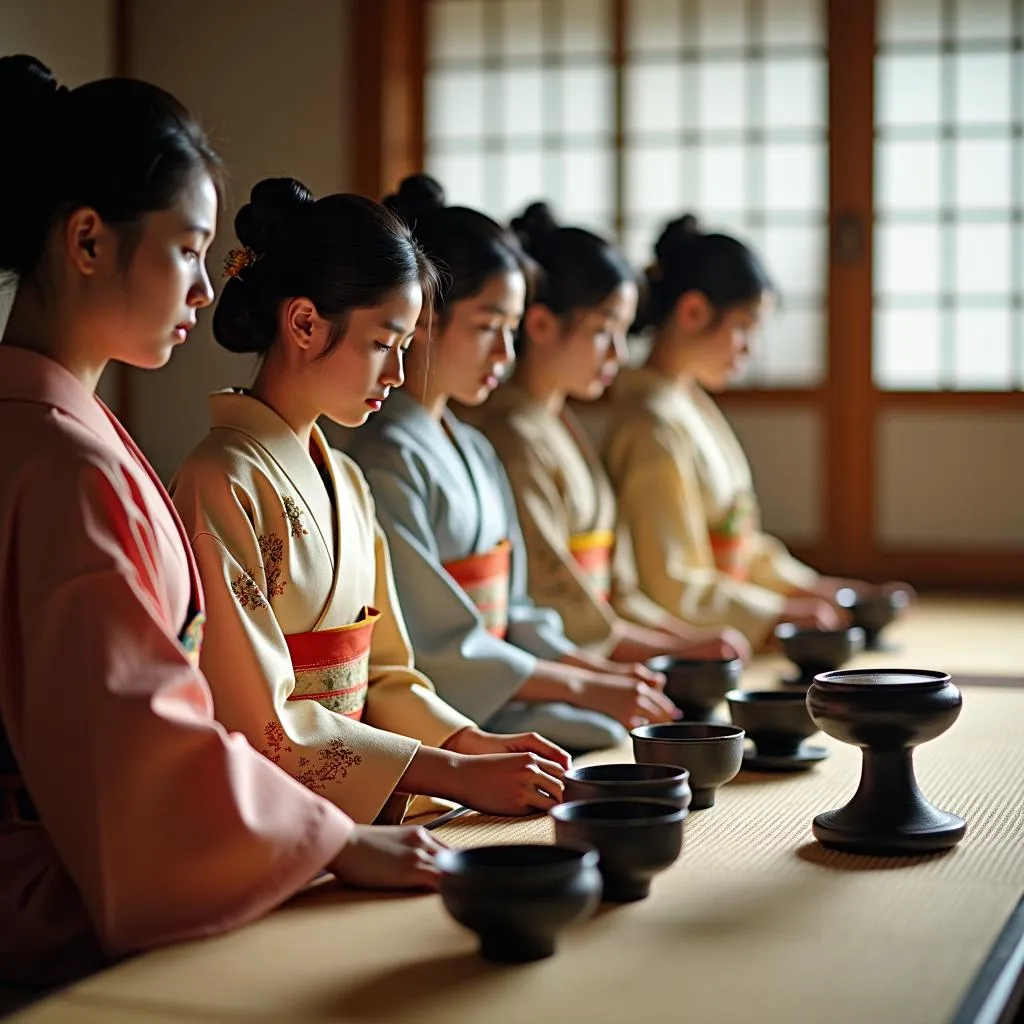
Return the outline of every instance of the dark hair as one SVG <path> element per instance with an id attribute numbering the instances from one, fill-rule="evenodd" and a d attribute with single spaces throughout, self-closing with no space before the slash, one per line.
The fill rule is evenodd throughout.
<path id="1" fill-rule="evenodd" d="M 669 316 L 681 296 L 690 291 L 701 292 L 719 315 L 731 307 L 756 300 L 766 291 L 774 291 L 775 287 L 758 255 L 740 241 L 728 235 L 715 233 L 705 234 L 700 230 L 696 217 L 687 214 L 667 224 L 655 246 L 655 261 L 647 270 L 647 296 L 633 330 L 662 325 Z"/>
<path id="2" fill-rule="evenodd" d="M 342 340 L 351 310 L 377 306 L 402 285 L 417 283 L 423 291 L 424 307 L 429 308 L 438 286 L 438 272 L 400 220 L 385 207 L 366 198 L 349 194 L 332 194 L 317 200 L 303 184 L 289 177 L 258 181 L 235 219 L 236 234 L 254 260 L 225 284 L 214 314 L 213 329 L 216 340 L 231 352 L 265 353 L 277 339 L 279 304 L 292 297 L 307 297 L 323 318 L 332 322 L 334 328 L 324 356 Z"/>
<path id="3" fill-rule="evenodd" d="M 443 286 L 435 296 L 435 307 L 440 313 L 447 304 L 475 296 L 493 276 L 514 271 L 525 272 L 523 253 L 515 237 L 495 221 L 483 214 L 469 208 L 445 206 L 445 192 L 436 180 L 424 173 L 404 178 L 397 192 L 384 198 L 384 204 L 396 212 L 410 228 L 419 243 L 443 271 Z"/>
<path id="4" fill-rule="evenodd" d="M 104 79 L 71 90 L 58 86 L 49 68 L 31 56 L 0 57 L 0 132 L 6 148 L 0 166 L 0 271 L 30 277 L 37 272 L 52 224 L 79 208 L 90 207 L 122 234 L 121 262 L 127 263 L 136 243 L 138 223 L 146 213 L 169 208 L 198 167 L 208 171 L 220 193 L 223 165 L 195 121 L 174 97 L 153 85 L 130 79 Z"/>
<path id="5" fill-rule="evenodd" d="M 511 225 L 521 242 L 526 253 L 536 266 L 532 281 L 531 301 L 543 304 L 558 316 L 567 316 L 575 310 L 594 308 L 623 283 L 636 281 L 636 277 L 626 258 L 616 247 L 594 233 L 575 227 L 560 227 L 546 203 L 536 202 L 527 207 L 522 215 L 512 220 Z"/>

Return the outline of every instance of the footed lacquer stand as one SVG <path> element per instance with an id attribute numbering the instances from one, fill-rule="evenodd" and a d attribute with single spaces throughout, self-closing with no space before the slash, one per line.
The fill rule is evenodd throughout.
<path id="1" fill-rule="evenodd" d="M 856 793 L 845 807 L 815 816 L 812 833 L 824 845 L 847 852 L 877 855 L 907 855 L 937 852 L 954 846 L 966 835 L 966 821 L 955 815 L 938 809 L 928 801 L 917 785 L 912 762 L 913 748 L 944 733 L 956 721 L 962 707 L 962 695 L 946 673 L 922 670 L 883 669 L 833 671 L 817 675 L 807 694 L 807 709 L 818 728 L 835 738 L 863 748 L 862 776 Z"/>

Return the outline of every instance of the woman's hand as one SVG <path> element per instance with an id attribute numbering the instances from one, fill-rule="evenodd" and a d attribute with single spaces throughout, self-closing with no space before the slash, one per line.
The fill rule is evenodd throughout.
<path id="1" fill-rule="evenodd" d="M 628 729 L 645 724 L 658 724 L 676 721 L 682 715 L 672 701 L 662 693 L 661 689 L 624 676 L 602 676 L 594 675 L 583 681 L 580 687 L 578 705 L 603 713 L 614 719 Z"/>
<path id="2" fill-rule="evenodd" d="M 498 815 L 522 815 L 546 811 L 562 800 L 564 767 L 554 761 L 543 758 L 533 753 L 507 753 L 503 754 L 484 754 L 460 757 L 448 795 L 462 804 L 484 813 Z"/>
<path id="3" fill-rule="evenodd" d="M 752 656 L 751 645 L 744 635 L 734 628 L 728 627 L 717 630 L 702 630 L 703 635 L 692 636 L 689 638 L 676 640 L 674 646 L 665 653 L 678 658 L 709 660 L 730 660 L 738 658 L 745 662 L 749 662 Z"/>
<path id="4" fill-rule="evenodd" d="M 520 753 L 532 753 L 543 759 L 554 762 L 567 771 L 571 766 L 571 756 L 558 746 L 536 733 L 506 734 L 493 734 L 474 727 L 467 727 L 454 734 L 444 745 L 445 749 L 468 755 L 478 755 Z"/>
<path id="5" fill-rule="evenodd" d="M 441 875 L 433 859 L 443 846 L 424 829 L 416 827 L 367 826 L 357 825 L 351 833 L 345 846 L 327 867 L 342 884 L 365 888 L 384 889 L 436 889 Z"/>

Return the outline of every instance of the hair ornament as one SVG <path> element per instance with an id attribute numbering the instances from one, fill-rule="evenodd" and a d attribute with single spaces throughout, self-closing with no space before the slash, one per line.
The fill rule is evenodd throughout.
<path id="1" fill-rule="evenodd" d="M 232 248 L 225 256 L 223 273 L 224 277 L 230 278 L 239 277 L 243 271 L 253 264 L 258 258 L 257 252 L 246 246 L 238 248 Z"/>

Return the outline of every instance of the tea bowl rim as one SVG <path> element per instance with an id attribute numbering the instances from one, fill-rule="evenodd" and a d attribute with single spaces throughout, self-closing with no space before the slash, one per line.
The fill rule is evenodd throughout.
<path id="1" fill-rule="evenodd" d="M 840 669 L 819 673 L 814 676 L 812 685 L 831 690 L 854 692 L 879 691 L 892 692 L 923 691 L 941 688 L 953 682 L 950 674 L 941 670 L 926 669 L 873 667 L 858 669 Z M 857 677 L 873 677 L 882 676 L 914 676 L 919 678 L 902 681 L 880 682 L 863 679 L 858 681 Z"/>
<path id="2" fill-rule="evenodd" d="M 769 706 L 774 704 L 785 705 L 806 705 L 806 696 L 805 692 L 777 690 L 745 690 L 738 688 L 726 692 L 724 699 L 728 703 L 744 704 L 748 706 Z"/>
<path id="3" fill-rule="evenodd" d="M 590 843 L 574 840 L 551 843 L 498 843 L 472 847 L 446 847 L 435 854 L 435 862 L 440 870 L 443 882 L 449 880 L 463 882 L 491 882 L 503 877 L 511 877 L 520 881 L 568 879 L 578 871 L 598 867 L 599 851 Z M 473 863 L 470 858 L 485 851 L 520 851 L 526 847 L 566 852 L 576 855 L 565 859 L 529 865 L 507 863 L 489 864 Z M 460 869 L 457 865 L 464 860 L 471 861 Z"/>
<path id="4" fill-rule="evenodd" d="M 689 809 L 680 807 L 674 802 L 658 798 L 637 797 L 639 798 L 590 798 L 563 802 L 550 808 L 548 814 L 555 822 L 614 828 L 633 828 L 684 823 L 689 814 Z M 637 818 L 602 818 L 574 819 L 561 816 L 571 808 L 609 804 L 624 804 L 632 806 L 639 804 L 651 807 L 661 808 L 661 813 L 652 812 L 650 816 Z"/>
<path id="5" fill-rule="evenodd" d="M 686 744 L 713 744 L 733 741 L 745 738 L 745 730 L 729 723 L 704 723 L 679 721 L 671 723 L 650 724 L 636 727 L 630 730 L 630 739 L 671 745 Z M 676 737 L 670 736 L 644 735 L 645 731 L 669 728 L 685 728 L 691 726 L 715 731 L 715 734 L 706 736 L 684 736 Z"/>
<path id="6" fill-rule="evenodd" d="M 564 779 L 575 783 L 608 786 L 632 786 L 644 783 L 676 783 L 689 781 L 689 770 L 666 762 L 644 761 L 610 762 L 599 764 L 573 767 L 565 772 Z M 581 778 L 574 773 L 604 768 L 634 768 L 637 767 L 653 767 L 668 769 L 670 774 L 663 778 L 651 779 L 593 779 Z"/>

